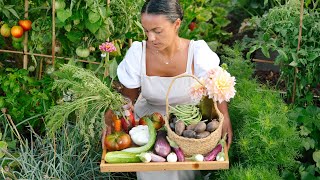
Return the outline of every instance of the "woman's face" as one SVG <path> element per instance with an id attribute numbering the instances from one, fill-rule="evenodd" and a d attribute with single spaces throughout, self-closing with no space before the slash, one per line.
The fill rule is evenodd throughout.
<path id="1" fill-rule="evenodd" d="M 151 45 L 155 48 L 159 50 L 162 50 L 171 45 L 174 41 L 177 35 L 177 33 L 181 23 L 181 19 L 178 19 L 173 23 L 168 20 L 164 15 L 156 15 L 143 13 L 141 17 L 141 22 L 145 32 L 148 38 L 149 45 Z"/>

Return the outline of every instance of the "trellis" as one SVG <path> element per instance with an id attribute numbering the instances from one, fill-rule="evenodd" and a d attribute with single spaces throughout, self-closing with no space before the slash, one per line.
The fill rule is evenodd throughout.
<path id="1" fill-rule="evenodd" d="M 22 54 L 23 56 L 23 68 L 27 70 L 28 64 L 28 56 L 31 55 L 41 57 L 52 58 L 52 59 L 51 63 L 54 68 L 55 63 L 55 59 L 59 59 L 70 60 L 73 58 L 66 57 L 56 56 L 55 51 L 56 42 L 55 31 L 55 0 L 52 0 L 52 54 L 50 55 L 44 54 L 32 53 L 28 52 L 28 45 L 27 47 L 28 39 L 28 32 L 24 32 L 25 34 L 23 44 L 23 51 L 19 51 L 7 50 L 0 49 L 0 52 L 18 54 Z M 301 0 L 300 5 L 301 3 L 300 12 L 300 22 L 299 29 L 298 44 L 297 51 L 301 50 L 300 49 L 301 40 L 302 36 L 303 16 L 304 6 L 304 0 Z M 294 69 L 295 73 L 294 78 L 293 93 L 291 101 L 293 104 L 295 100 L 297 74 L 299 70 L 296 66 Z M 25 11 L 24 18 L 28 20 L 29 1 L 25 0 Z M 102 64 L 99 62 L 94 62 L 82 59 L 75 59 L 79 62 L 89 63 L 94 64 Z M 266 60 L 260 59 L 253 59 L 254 62 L 270 63 L 274 62 Z M 41 60 L 39 69 L 39 78 L 41 78 L 43 64 Z M 132 43 L 132 39 L 128 39 L 130 47 Z M 110 4 L 110 0 L 107 0 L 107 6 L 111 5 Z M 105 39 L 108 41 L 109 39 L 110 38 Z M 103 73 L 107 75 L 107 72 Z"/>
<path id="2" fill-rule="evenodd" d="M 59 59 L 70 60 L 73 58 L 58 56 L 56 56 L 55 49 L 56 44 L 55 27 L 55 21 L 56 23 L 55 16 L 55 0 L 52 0 L 52 54 L 50 55 L 47 54 L 31 53 L 28 50 L 28 31 L 24 32 L 23 49 L 23 51 L 10 50 L 0 49 L 0 53 L 3 52 L 3 53 L 22 54 L 23 56 L 23 68 L 26 69 L 28 68 L 28 56 L 32 55 L 33 56 L 43 57 L 52 59 L 51 64 L 54 68 L 55 63 L 55 59 Z M 29 4 L 29 0 L 25 0 L 24 7 L 25 5 L 25 10 L 24 19 L 28 19 Z M 86 63 L 93 64 L 97 64 L 97 65 L 101 64 L 100 62 L 96 62 L 90 61 L 83 59 L 76 59 L 76 61 Z M 39 78 L 41 78 L 42 71 L 43 67 L 43 64 L 41 60 L 39 67 Z M 127 39 L 130 47 L 132 43 L 132 39 Z M 106 0 L 108 8 L 110 5 L 110 0 Z M 109 41 L 109 37 L 105 40 Z M 103 73 L 106 74 L 107 72 Z"/>

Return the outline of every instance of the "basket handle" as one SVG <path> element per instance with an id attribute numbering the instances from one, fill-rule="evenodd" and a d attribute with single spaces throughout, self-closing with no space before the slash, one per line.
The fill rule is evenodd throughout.
<path id="1" fill-rule="evenodd" d="M 166 94 L 166 117 L 169 118 L 169 108 L 168 97 L 171 89 L 175 80 L 183 77 L 191 77 L 196 80 L 202 85 L 203 85 L 199 79 L 195 76 L 190 74 L 180 74 L 182 75 L 175 76 L 171 82 L 168 88 L 168 90 Z"/>

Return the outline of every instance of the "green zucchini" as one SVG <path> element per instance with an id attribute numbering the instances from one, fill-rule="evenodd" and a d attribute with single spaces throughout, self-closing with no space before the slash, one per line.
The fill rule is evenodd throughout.
<path id="1" fill-rule="evenodd" d="M 105 161 L 108 163 L 132 163 L 141 162 L 140 158 L 139 158 L 138 154 L 134 153 L 118 151 L 110 151 L 112 152 L 107 152 L 105 156 Z"/>
<path id="2" fill-rule="evenodd" d="M 140 154 L 140 153 L 145 152 L 151 149 L 155 143 L 156 139 L 156 130 L 150 118 L 145 118 L 145 120 L 146 120 L 149 132 L 149 139 L 148 143 L 143 146 L 138 147 L 134 147 L 128 148 L 121 150 L 124 152 L 128 152 Z"/>

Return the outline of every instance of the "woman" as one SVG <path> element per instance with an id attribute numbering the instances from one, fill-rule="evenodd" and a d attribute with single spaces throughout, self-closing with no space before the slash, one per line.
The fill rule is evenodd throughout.
<path id="1" fill-rule="evenodd" d="M 165 99 L 168 88 L 174 76 L 182 74 L 192 74 L 199 78 L 205 75 L 208 70 L 219 65 L 219 58 L 208 46 L 203 40 L 196 41 L 179 38 L 178 33 L 183 17 L 183 13 L 179 4 L 178 0 L 147 0 L 141 10 L 141 22 L 147 37 L 147 41 L 139 42 L 134 42 L 128 51 L 124 59 L 120 64 L 117 71 L 118 77 L 121 83 L 125 86 L 123 94 L 135 102 L 134 111 L 137 117 L 141 117 L 154 112 L 159 112 L 165 115 Z M 169 99 L 169 104 L 183 104 L 191 102 L 189 90 L 194 82 L 193 78 L 181 78 L 176 80 L 170 92 Z M 165 178 L 174 179 L 194 179 L 196 175 L 194 171 L 161 171 L 157 172 L 142 172 L 137 173 L 138 179 L 161 179 Z M 217 105 L 224 117 L 223 132 L 228 134 L 227 148 L 229 148 L 232 138 L 232 129 L 230 121 L 226 101 Z M 111 120 L 106 120 L 107 125 L 111 123 Z M 141 93 L 139 97 L 139 88 L 141 88 Z"/>

